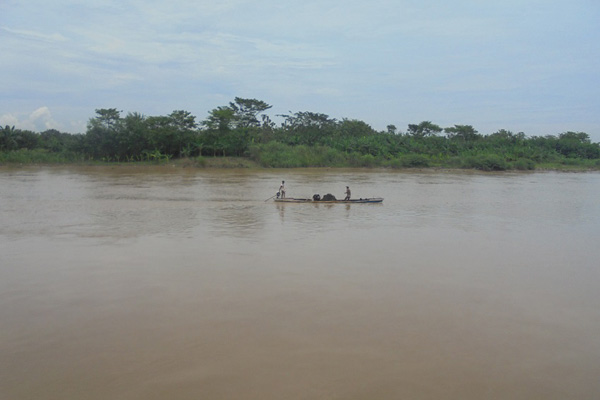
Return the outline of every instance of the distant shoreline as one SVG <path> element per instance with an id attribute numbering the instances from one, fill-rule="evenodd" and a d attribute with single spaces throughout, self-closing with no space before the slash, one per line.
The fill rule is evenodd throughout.
<path id="1" fill-rule="evenodd" d="M 79 166 L 83 167 L 140 168 L 150 167 L 155 168 L 177 168 L 214 169 L 231 170 L 235 169 L 258 170 L 316 170 L 320 169 L 327 170 L 342 170 L 346 169 L 402 171 L 407 172 L 469 172 L 496 173 L 517 172 L 521 173 L 526 172 L 530 173 L 537 172 L 595 172 L 600 171 L 600 167 L 585 167 L 578 165 L 551 164 L 547 163 L 536 165 L 534 169 L 522 170 L 512 169 L 493 171 L 470 168 L 462 168 L 438 166 L 422 167 L 406 167 L 402 168 L 382 166 L 363 167 L 349 166 L 325 166 L 303 167 L 266 167 L 248 158 L 242 157 L 203 157 L 199 159 L 193 158 L 172 159 L 168 161 L 157 162 L 145 161 L 123 162 L 83 161 L 55 162 L 0 162 L 0 169 L 10 169 L 30 167 L 58 167 Z"/>

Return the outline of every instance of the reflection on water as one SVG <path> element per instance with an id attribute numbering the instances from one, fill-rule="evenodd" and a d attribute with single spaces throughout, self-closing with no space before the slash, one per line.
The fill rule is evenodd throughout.
<path id="1" fill-rule="evenodd" d="M 5 398 L 88 399 L 240 398 L 249 399 L 350 398 L 362 399 L 433 398 L 470 399 L 492 398 L 531 399 L 597 398 L 600 394 L 599 292 L 600 174 L 515 173 L 499 174 L 357 170 L 324 170 L 212 171 L 163 167 L 130 167 L 0 168 L 0 373 L 0 392 Z M 284 204 L 267 201 L 285 178 L 289 197 L 310 197 L 315 193 L 341 195 L 348 184 L 357 197 L 385 197 L 384 204 Z"/>

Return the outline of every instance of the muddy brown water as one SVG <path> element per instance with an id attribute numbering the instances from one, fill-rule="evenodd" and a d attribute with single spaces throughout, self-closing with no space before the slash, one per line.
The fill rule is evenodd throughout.
<path id="1" fill-rule="evenodd" d="M 600 173 L 529 173 L 407 172 L 372 170 L 202 170 L 162 167 L 108 167 L 0 168 L 0 399 L 600 399 Z M 288 197 L 332 193 L 341 198 L 347 184 L 355 197 L 384 196 L 384 204 L 320 205 L 264 202 L 275 193 L 285 178 Z"/>

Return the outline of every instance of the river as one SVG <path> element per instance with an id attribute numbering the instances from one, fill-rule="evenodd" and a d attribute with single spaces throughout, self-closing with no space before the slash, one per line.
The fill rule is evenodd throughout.
<path id="1" fill-rule="evenodd" d="M 600 399 L 600 173 L 493 173 L 348 169 L 212 170 L 164 166 L 0 167 L 0 399 L 293 399 Z M 384 197 L 383 204 L 278 204 L 266 199 L 274 195 L 284 178 L 288 197 L 310 197 L 316 193 L 342 197 L 347 184 L 355 197 Z"/>

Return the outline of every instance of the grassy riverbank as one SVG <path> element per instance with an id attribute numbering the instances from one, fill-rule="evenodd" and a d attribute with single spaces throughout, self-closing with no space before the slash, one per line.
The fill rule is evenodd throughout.
<path id="1" fill-rule="evenodd" d="M 482 155 L 463 158 L 455 157 L 428 157 L 421 155 L 407 155 L 390 159 L 382 159 L 354 154 L 346 155 L 311 149 L 304 149 L 299 152 L 267 154 L 256 154 L 252 157 L 206 157 L 202 156 L 181 158 L 168 158 L 150 161 L 140 161 L 122 162 L 93 160 L 74 153 L 55 153 L 39 149 L 30 150 L 23 149 L 0 153 L 0 165 L 113 165 L 161 165 L 185 168 L 210 168 L 221 169 L 244 168 L 250 169 L 273 168 L 309 168 L 313 167 L 338 168 L 378 168 L 401 169 L 436 169 L 449 170 L 453 169 L 491 171 L 508 171 L 512 170 L 523 171 L 591 171 L 600 170 L 600 160 L 562 158 L 552 162 L 544 162 L 536 163 L 530 159 L 508 160 L 492 155 Z"/>

